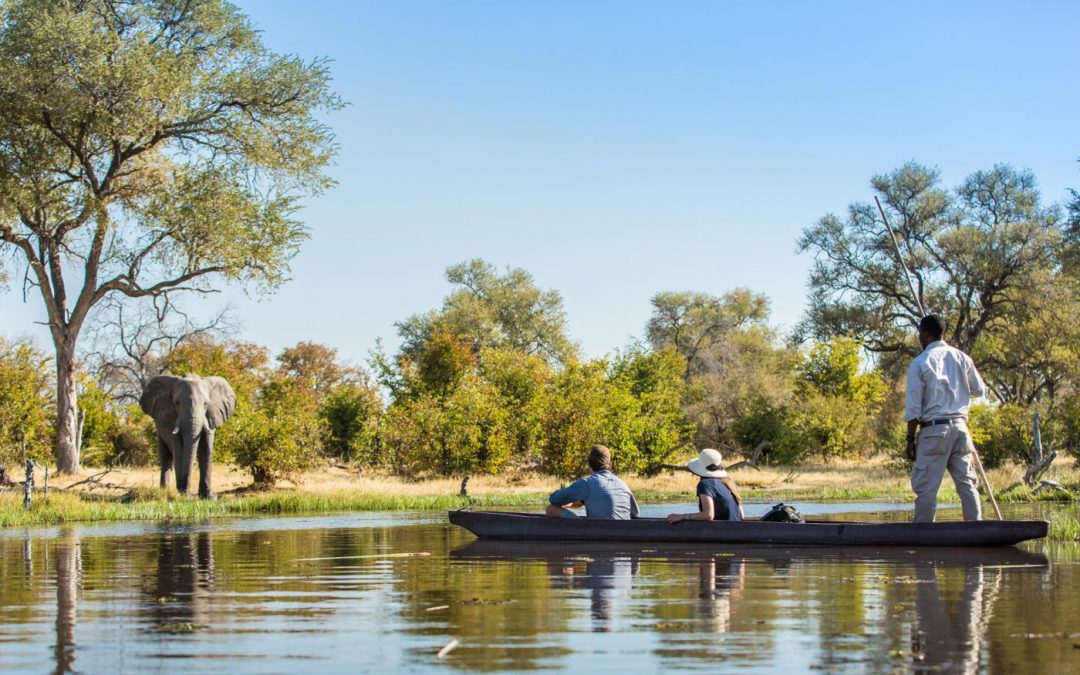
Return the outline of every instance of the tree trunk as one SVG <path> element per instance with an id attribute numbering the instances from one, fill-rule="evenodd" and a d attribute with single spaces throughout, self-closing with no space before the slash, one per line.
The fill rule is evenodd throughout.
<path id="1" fill-rule="evenodd" d="M 57 382 L 56 455 L 58 471 L 62 474 L 77 474 L 81 472 L 79 452 L 77 398 L 75 383 L 75 369 L 74 340 L 69 339 L 64 343 L 57 345 L 56 354 Z"/>

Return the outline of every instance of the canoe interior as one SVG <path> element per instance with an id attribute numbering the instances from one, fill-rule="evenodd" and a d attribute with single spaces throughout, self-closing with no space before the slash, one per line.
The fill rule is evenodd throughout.
<path id="1" fill-rule="evenodd" d="M 555 519 L 539 514 L 463 510 L 449 512 L 450 522 L 463 527 L 482 539 L 519 540 L 552 540 L 756 544 L 771 544 L 833 546 L 1007 546 L 1046 536 L 1050 525 L 1045 521 L 951 521 L 932 523 L 891 523 L 816 521 L 799 524 L 752 521 L 690 521 L 670 525 L 665 519 L 650 518 L 620 521 L 582 518 L 572 519 Z"/>

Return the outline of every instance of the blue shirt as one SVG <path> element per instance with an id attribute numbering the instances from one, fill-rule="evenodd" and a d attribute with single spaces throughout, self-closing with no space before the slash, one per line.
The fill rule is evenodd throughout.
<path id="1" fill-rule="evenodd" d="M 696 492 L 699 497 L 703 495 L 712 498 L 714 505 L 714 520 L 724 520 L 739 521 L 743 519 L 740 517 L 738 504 L 728 487 L 717 478 L 701 478 L 698 483 Z"/>
<path id="2" fill-rule="evenodd" d="M 638 508 L 635 498 L 625 482 L 607 470 L 601 470 L 585 478 L 579 479 L 567 487 L 554 491 L 549 498 L 550 504 L 561 505 L 583 500 L 588 518 L 627 520 L 638 515 Z"/>

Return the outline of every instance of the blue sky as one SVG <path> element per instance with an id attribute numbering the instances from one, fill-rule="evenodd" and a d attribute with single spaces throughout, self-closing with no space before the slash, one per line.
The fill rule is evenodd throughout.
<path id="1" fill-rule="evenodd" d="M 538 284 L 563 293 L 571 334 L 590 356 L 609 352 L 642 335 L 651 296 L 662 290 L 695 290 L 718 294 L 742 285 L 771 297 L 774 321 L 786 329 L 798 321 L 804 307 L 809 256 L 796 254 L 801 229 L 857 200 L 870 200 L 869 178 L 912 160 L 939 167 L 946 186 L 956 186 L 968 173 L 1004 162 L 1034 170 L 1046 201 L 1063 202 L 1068 187 L 1080 188 L 1080 63 L 1077 45 L 1080 3 L 924 2 L 467 2 L 245 0 L 241 3 L 274 51 L 330 57 L 335 88 L 351 106 L 327 117 L 342 146 L 333 174 L 339 187 L 307 203 L 301 215 L 313 234 L 293 264 L 292 281 L 270 297 L 251 298 L 236 290 L 199 305 L 209 308 L 230 300 L 243 327 L 239 336 L 278 349 L 306 339 L 329 344 L 359 362 L 379 337 L 395 347 L 394 321 L 438 305 L 449 290 L 442 272 L 453 263 L 475 257 L 531 271 Z M 17 287 L 0 296 L 0 335 L 45 334 L 30 325 L 44 316 L 39 300 L 23 306 Z"/>

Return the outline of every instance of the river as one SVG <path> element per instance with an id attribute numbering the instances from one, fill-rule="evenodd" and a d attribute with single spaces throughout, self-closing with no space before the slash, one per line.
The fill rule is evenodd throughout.
<path id="1" fill-rule="evenodd" d="M 1080 546 L 1042 542 L 995 550 L 819 548 L 486 543 L 445 522 L 445 514 L 407 513 L 235 519 L 183 524 L 106 524 L 0 531 L 0 671 L 142 673 L 171 671 L 228 673 L 496 671 L 659 672 L 677 669 L 713 672 L 1080 672 Z M 908 518 L 907 505 L 805 505 L 806 513 L 862 512 L 864 518 Z M 1035 507 L 1014 508 L 1013 517 L 1032 517 Z M 652 516 L 674 509 L 652 506 Z"/>

